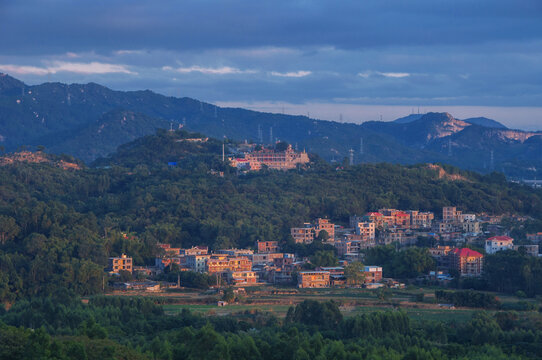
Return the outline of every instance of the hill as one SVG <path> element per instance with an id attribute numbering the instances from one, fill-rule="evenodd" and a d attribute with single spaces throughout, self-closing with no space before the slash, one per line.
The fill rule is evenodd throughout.
<path id="1" fill-rule="evenodd" d="M 542 159 L 535 153 L 540 150 L 537 141 L 526 143 L 529 138 L 542 134 L 502 128 L 488 119 L 475 119 L 459 120 L 446 113 L 415 114 L 391 123 L 372 121 L 360 125 L 318 120 L 302 116 L 265 113 L 235 108 L 222 108 L 193 99 L 168 97 L 148 91 L 115 91 L 94 83 L 76 84 L 47 83 L 31 87 L 7 75 L 0 75 L 0 143 L 9 151 L 14 151 L 22 145 L 33 147 L 43 145 L 52 152 L 76 155 L 88 163 L 99 157 L 113 153 L 118 146 L 142 136 L 154 133 L 157 128 L 180 127 L 218 138 L 226 137 L 238 141 L 249 141 L 269 143 L 280 139 L 317 154 L 328 161 L 340 161 L 350 156 L 350 149 L 354 150 L 354 162 L 385 162 L 407 164 L 426 162 L 443 162 L 482 172 L 488 172 L 490 168 L 486 153 L 494 152 L 493 168 L 505 171 L 508 176 L 533 178 L 542 176 Z M 495 148 L 484 145 L 480 150 L 478 158 L 459 156 L 460 152 L 451 152 L 440 142 L 449 143 L 453 134 L 475 127 L 500 130 L 484 133 L 493 138 Z M 502 137 L 514 140 L 514 151 L 509 152 L 507 147 L 498 148 Z M 467 147 L 477 147 L 477 139 L 469 134 Z"/>

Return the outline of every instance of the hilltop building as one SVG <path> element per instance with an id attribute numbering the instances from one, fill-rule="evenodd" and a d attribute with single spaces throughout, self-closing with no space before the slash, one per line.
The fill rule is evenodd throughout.
<path id="1" fill-rule="evenodd" d="M 256 150 L 249 153 L 245 153 L 244 157 L 230 158 L 230 165 L 239 169 L 256 171 L 260 170 L 263 166 L 267 166 L 269 169 L 282 170 L 295 169 L 298 164 L 303 165 L 309 162 L 308 154 L 305 151 L 301 152 L 296 152 L 289 144 L 287 149 L 283 151 L 277 151 L 274 149 L 266 149 Z"/>

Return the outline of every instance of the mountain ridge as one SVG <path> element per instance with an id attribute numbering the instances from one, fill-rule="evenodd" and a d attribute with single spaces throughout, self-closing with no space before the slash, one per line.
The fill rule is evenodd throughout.
<path id="1" fill-rule="evenodd" d="M 42 144 L 53 152 L 74 154 L 88 162 L 114 152 L 118 146 L 135 138 L 153 133 L 156 129 L 182 126 L 189 131 L 200 132 L 212 137 L 270 143 L 280 139 L 319 155 L 328 161 L 344 161 L 353 149 L 354 162 L 384 162 L 408 164 L 423 162 L 443 162 L 482 172 L 490 171 L 481 161 L 468 161 L 455 155 L 452 144 L 451 157 L 449 149 L 455 135 L 470 128 L 466 133 L 472 144 L 461 144 L 470 149 L 475 147 L 477 133 L 481 136 L 490 136 L 494 141 L 485 143 L 480 151 L 485 154 L 491 151 L 499 155 L 494 158 L 494 166 L 502 168 L 501 164 L 514 164 L 515 160 L 523 159 L 526 164 L 506 170 L 510 176 L 530 176 L 532 167 L 537 169 L 533 175 L 542 174 L 542 159 L 536 155 L 538 141 L 525 142 L 533 136 L 542 136 L 542 132 L 531 132 L 476 125 L 444 113 L 412 114 L 406 117 L 409 121 L 398 119 L 394 122 L 373 121 L 357 124 L 313 119 L 306 116 L 266 113 L 238 108 L 224 108 L 186 97 L 178 98 L 161 95 L 148 90 L 116 91 L 96 83 L 78 84 L 47 83 L 29 86 L 8 75 L 1 75 L 0 80 L 0 144 L 10 151 L 24 145 L 34 147 Z M 124 127 L 119 125 L 126 113 L 135 120 Z M 104 126 L 104 134 L 98 134 L 98 126 Z M 483 129 L 495 129 L 491 133 Z"/>

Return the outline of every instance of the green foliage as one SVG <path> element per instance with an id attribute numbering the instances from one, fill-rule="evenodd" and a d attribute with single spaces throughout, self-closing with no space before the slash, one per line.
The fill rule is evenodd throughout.
<path id="1" fill-rule="evenodd" d="M 334 251 L 326 250 L 319 250 L 321 251 L 317 251 L 314 255 L 310 257 L 310 261 L 314 266 L 319 267 L 326 267 L 337 266 L 338 264 L 338 259 Z"/>
<path id="2" fill-rule="evenodd" d="M 348 283 L 354 285 L 358 285 L 363 284 L 365 277 L 364 269 L 365 267 L 363 263 L 359 262 L 352 262 L 345 266 L 344 270 L 344 274 L 346 278 Z"/>
<path id="3" fill-rule="evenodd" d="M 438 302 L 442 302 L 451 303 L 457 306 L 461 306 L 481 308 L 494 309 L 499 308 L 501 304 L 499 300 L 496 299 L 495 295 L 490 294 L 471 290 L 461 291 L 455 291 L 435 290 L 435 296 Z"/>
<path id="4" fill-rule="evenodd" d="M 405 278 L 413 278 L 423 274 L 427 274 L 431 270 L 435 269 L 435 262 L 429 254 L 427 248 L 420 248 L 412 247 L 398 252 L 392 245 L 386 246 L 377 246 L 366 251 L 366 263 L 382 266 L 384 277 Z"/>

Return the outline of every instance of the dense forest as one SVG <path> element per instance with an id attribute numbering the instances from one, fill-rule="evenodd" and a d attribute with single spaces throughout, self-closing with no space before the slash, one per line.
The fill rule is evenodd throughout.
<path id="1" fill-rule="evenodd" d="M 185 310 L 176 315 L 165 315 L 162 307 L 151 299 L 120 297 L 94 297 L 86 304 L 60 291 L 51 297 L 18 302 L 9 312 L 0 312 L 0 358 L 5 359 L 199 359 L 263 359 L 267 360 L 344 359 L 425 359 L 429 360 L 446 359 L 539 359 L 542 355 L 542 314 L 530 313 L 528 318 L 517 312 L 476 313 L 466 322 L 450 322 L 413 321 L 402 311 L 377 312 L 345 318 L 341 313 L 337 303 L 332 301 L 322 302 L 307 300 L 290 309 L 283 322 L 271 315 L 258 312 L 239 313 L 236 317 L 228 316 L 201 317 Z"/>
<path id="2" fill-rule="evenodd" d="M 107 257 L 126 253 L 133 257 L 136 264 L 153 264 L 157 242 L 170 243 L 176 246 L 208 245 L 212 248 L 251 247 L 258 240 L 278 240 L 288 246 L 290 228 L 317 217 L 327 217 L 338 224 L 346 224 L 350 215 L 386 207 L 429 210 L 439 214 L 442 206 L 455 205 L 468 212 L 517 213 L 540 218 L 542 214 L 542 191 L 507 182 L 502 175 L 492 174 L 484 176 L 444 166 L 448 173 L 460 174 L 465 180 L 453 181 L 438 177 L 437 172 L 423 165 L 405 166 L 385 164 L 335 167 L 314 156 L 310 167 L 286 172 L 265 171 L 241 175 L 220 161 L 221 142 L 211 139 L 206 142 L 192 142 L 182 140 L 202 136 L 181 131 L 173 132 L 160 131 L 155 135 L 146 137 L 121 147 L 116 155 L 98 162 L 99 167 L 79 170 L 67 170 L 45 163 L 37 164 L 19 163 L 0 167 L 0 300 L 9 301 L 29 296 L 49 294 L 57 288 L 67 288 L 82 296 L 102 291 L 102 276 Z M 414 269 L 401 269 L 398 274 L 412 274 Z M 217 171 L 224 171 L 223 177 L 217 175 Z"/>

